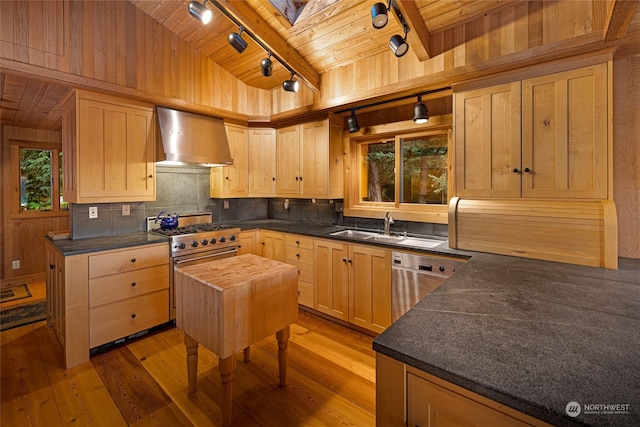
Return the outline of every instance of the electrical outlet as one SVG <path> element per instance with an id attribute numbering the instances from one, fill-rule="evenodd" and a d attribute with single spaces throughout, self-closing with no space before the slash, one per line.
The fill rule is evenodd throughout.
<path id="1" fill-rule="evenodd" d="M 15 270 L 20 269 L 20 260 L 13 260 L 12 263 L 12 270 L 13 268 Z"/>
<path id="2" fill-rule="evenodd" d="M 93 219 L 98 218 L 98 207 L 89 207 L 89 219 Z"/>
<path id="3" fill-rule="evenodd" d="M 223 208 L 225 209 L 229 209 L 229 202 L 228 200 L 224 200 L 223 203 Z"/>
<path id="4" fill-rule="evenodd" d="M 122 216 L 130 216 L 130 205 L 122 205 Z"/>

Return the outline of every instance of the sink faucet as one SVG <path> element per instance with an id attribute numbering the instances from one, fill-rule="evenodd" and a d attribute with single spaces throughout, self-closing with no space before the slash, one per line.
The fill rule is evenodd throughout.
<path id="1" fill-rule="evenodd" d="M 385 236 L 389 236 L 390 234 L 390 225 L 394 223 L 394 221 L 392 217 L 389 212 L 386 212 L 386 214 L 384 220 L 384 234 Z"/>

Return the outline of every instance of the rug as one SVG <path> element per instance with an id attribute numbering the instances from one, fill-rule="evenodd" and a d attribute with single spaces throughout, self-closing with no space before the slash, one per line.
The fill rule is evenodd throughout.
<path id="1" fill-rule="evenodd" d="M 26 284 L 22 284 L 0 289 L 0 303 L 12 301 L 20 299 L 27 298 L 31 297 L 32 295 L 28 288 Z"/>
<path id="2" fill-rule="evenodd" d="M 0 331 L 35 322 L 46 319 L 46 300 L 39 300 L 32 303 L 3 309 L 0 312 Z"/>

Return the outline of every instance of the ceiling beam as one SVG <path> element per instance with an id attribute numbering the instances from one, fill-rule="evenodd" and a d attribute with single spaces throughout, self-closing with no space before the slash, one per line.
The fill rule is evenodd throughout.
<path id="1" fill-rule="evenodd" d="M 430 34 L 420 13 L 415 0 L 394 0 L 397 6 L 410 28 L 407 38 L 409 45 L 416 55 L 419 61 L 423 62 L 430 59 Z"/>
<path id="2" fill-rule="evenodd" d="M 627 33 L 629 26 L 638 5 L 638 0 L 609 0 L 607 6 L 607 15 L 604 30 L 604 41 L 607 42 L 614 41 L 625 37 Z"/>
<path id="3" fill-rule="evenodd" d="M 284 62 L 284 65 L 294 71 L 296 75 L 315 91 L 320 91 L 320 75 L 297 51 L 290 47 L 284 38 L 283 38 L 271 27 L 244 1 L 220 0 L 213 0 L 211 1 L 224 9 L 241 25 L 273 53 L 272 54 Z"/>

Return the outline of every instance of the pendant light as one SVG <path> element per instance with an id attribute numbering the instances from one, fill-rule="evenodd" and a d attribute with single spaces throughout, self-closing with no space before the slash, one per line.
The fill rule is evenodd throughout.
<path id="1" fill-rule="evenodd" d="M 244 29 L 241 25 L 239 28 L 239 33 L 228 33 L 228 42 L 238 53 L 242 53 L 247 47 L 247 43 L 241 36 Z"/>
<path id="2" fill-rule="evenodd" d="M 389 45 L 391 49 L 394 53 L 396 57 L 400 57 L 404 55 L 408 51 L 409 47 L 408 43 L 406 41 L 408 31 L 408 27 L 404 26 L 404 38 L 399 35 L 394 35 L 390 38 Z"/>
<path id="3" fill-rule="evenodd" d="M 414 107 L 414 114 L 413 121 L 418 124 L 426 123 L 429 119 L 428 110 L 426 105 L 421 99 L 421 95 L 418 95 L 418 100 Z"/>
<path id="4" fill-rule="evenodd" d="M 355 113 L 355 109 L 351 109 L 351 115 L 348 119 L 347 121 L 348 127 L 349 132 L 352 133 L 358 132 L 360 129 Z"/>
<path id="5" fill-rule="evenodd" d="M 282 85 L 284 90 L 290 92 L 298 92 L 299 87 L 299 83 L 297 80 L 293 80 L 295 73 L 291 72 L 291 76 L 289 80 L 285 80 Z"/>
<path id="6" fill-rule="evenodd" d="M 212 11 L 205 6 L 207 1 L 206 0 L 201 4 L 197 1 L 194 0 L 189 3 L 188 8 L 189 13 L 195 18 L 199 20 L 203 24 L 207 24 L 211 21 L 212 17 Z"/>
<path id="7" fill-rule="evenodd" d="M 268 57 L 261 60 L 261 74 L 266 77 L 268 77 L 272 75 L 272 68 L 271 53 L 272 52 L 268 51 Z"/>

